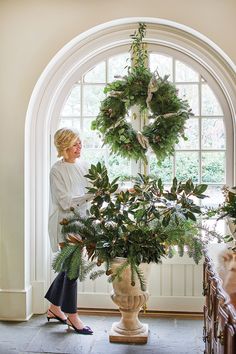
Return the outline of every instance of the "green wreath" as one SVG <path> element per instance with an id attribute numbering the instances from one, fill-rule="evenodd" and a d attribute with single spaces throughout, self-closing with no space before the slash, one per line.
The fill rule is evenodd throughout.
<path id="1" fill-rule="evenodd" d="M 157 158 L 159 164 L 168 156 L 173 154 L 175 144 L 178 143 L 180 137 L 186 138 L 184 134 L 185 122 L 192 114 L 187 101 L 183 100 L 178 97 L 176 87 L 168 81 L 168 76 L 161 78 L 157 72 L 153 73 L 147 68 L 145 64 L 147 60 L 147 52 L 142 41 L 145 34 L 146 24 L 139 24 L 138 32 L 131 36 L 134 39 L 130 49 L 135 53 L 133 60 L 134 65 L 128 69 L 128 75 L 121 78 L 107 85 L 103 91 L 108 95 L 101 103 L 100 111 L 97 117 L 92 123 L 92 129 L 100 132 L 103 138 L 104 144 L 108 144 L 112 152 L 123 157 L 137 160 L 141 159 L 147 163 L 146 152 L 150 146 Z M 126 119 L 129 110 L 133 105 L 138 106 L 139 110 L 146 118 L 142 131 L 135 131 L 131 124 Z"/>

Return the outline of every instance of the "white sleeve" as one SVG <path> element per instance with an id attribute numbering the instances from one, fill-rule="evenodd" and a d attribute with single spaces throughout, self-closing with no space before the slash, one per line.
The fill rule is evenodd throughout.
<path id="1" fill-rule="evenodd" d="M 92 200 L 94 196 L 94 194 L 90 194 L 88 193 L 86 194 L 85 194 L 81 196 L 73 197 L 72 199 L 72 203 L 76 205 L 77 206 L 81 206 Z"/>
<path id="2" fill-rule="evenodd" d="M 51 171 L 50 176 L 50 184 L 52 200 L 56 200 L 57 202 L 63 210 L 69 210 L 72 205 L 72 197 L 68 192 L 66 184 L 61 175 L 55 171 Z"/>

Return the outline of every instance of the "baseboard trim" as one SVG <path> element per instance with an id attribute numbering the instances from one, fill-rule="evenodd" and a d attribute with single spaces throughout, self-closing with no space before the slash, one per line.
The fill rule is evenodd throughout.
<path id="1" fill-rule="evenodd" d="M 159 318 L 172 318 L 174 317 L 192 319 L 202 319 L 203 317 L 203 312 L 182 312 L 170 311 L 172 312 L 166 311 L 140 311 L 139 315 L 140 317 Z M 80 314 L 84 315 L 99 316 L 120 316 L 120 313 L 118 309 L 117 310 L 113 309 L 109 309 L 83 308 L 78 308 L 79 315 Z"/>
<path id="2" fill-rule="evenodd" d="M 0 289 L 0 301 L 1 305 L 0 312 L 0 320 L 5 321 L 27 321 L 35 314 L 42 314 L 46 312 L 48 306 L 48 302 L 44 297 L 46 289 L 45 281 L 33 281 L 31 286 L 26 289 Z"/>
<path id="3" fill-rule="evenodd" d="M 155 296 L 151 295 L 147 303 L 147 311 L 163 312 L 167 312 L 194 313 L 201 313 L 203 309 L 204 303 L 204 296 Z M 84 293 L 80 292 L 78 295 L 78 302 L 79 308 L 91 308 L 91 304 L 96 304 L 96 309 L 103 309 L 116 310 L 117 306 L 112 302 L 110 294 L 106 293 L 96 293 L 88 292 Z"/>
<path id="4" fill-rule="evenodd" d="M 33 315 L 32 306 L 32 287 L 30 286 L 26 289 L 0 289 L 0 301 L 1 305 L 0 314 L 0 320 L 5 321 L 26 321 Z"/>

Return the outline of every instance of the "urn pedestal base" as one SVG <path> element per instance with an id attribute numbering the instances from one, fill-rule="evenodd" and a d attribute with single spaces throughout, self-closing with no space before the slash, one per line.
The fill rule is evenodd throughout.
<path id="1" fill-rule="evenodd" d="M 124 343 L 125 343 L 146 344 L 148 339 L 148 324 L 141 324 L 141 328 L 137 330 L 131 330 L 123 329 L 119 327 L 120 322 L 114 322 L 112 325 L 109 335 L 109 342 Z"/>
<path id="2" fill-rule="evenodd" d="M 120 321 L 113 323 L 109 336 L 110 342 L 127 343 L 133 343 L 146 344 L 148 337 L 148 325 L 141 323 L 138 317 L 140 311 L 144 304 L 146 304 L 149 297 L 149 294 L 144 287 L 141 290 L 140 281 L 135 273 L 134 280 L 131 275 L 130 266 L 127 266 L 122 273 L 122 278 L 118 279 L 116 278 L 113 282 L 113 291 L 111 295 L 112 300 L 119 308 L 121 315 Z M 143 263 L 139 266 L 144 278 L 147 282 L 148 272 L 150 269 L 150 265 L 146 263 Z M 116 258 L 112 265 L 114 275 L 117 268 L 123 264 L 127 260 L 123 258 Z"/>

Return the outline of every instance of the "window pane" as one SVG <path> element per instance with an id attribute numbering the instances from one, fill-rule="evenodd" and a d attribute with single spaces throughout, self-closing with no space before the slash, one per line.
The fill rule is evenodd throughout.
<path id="1" fill-rule="evenodd" d="M 207 190 L 203 193 L 209 197 L 202 200 L 202 205 L 205 206 L 217 207 L 218 205 L 224 201 L 224 196 L 222 192 L 222 185 L 217 185 L 211 186 L 209 185 L 207 189 Z"/>
<path id="2" fill-rule="evenodd" d="M 202 147 L 204 148 L 211 149 L 209 148 L 216 149 L 221 149 L 225 148 L 225 132 L 224 123 L 222 118 L 215 119 L 211 118 L 207 119 L 205 118 L 203 119 L 202 120 Z"/>
<path id="3" fill-rule="evenodd" d="M 79 116 L 80 114 L 80 98 L 81 92 L 80 85 L 77 85 L 72 88 L 72 89 L 62 109 L 61 114 L 63 116 Z"/>
<path id="4" fill-rule="evenodd" d="M 195 115 L 199 115 L 199 102 L 198 89 L 198 85 L 196 84 L 192 84 L 186 85 L 178 84 L 176 86 L 178 90 L 179 94 L 178 94 L 180 98 L 187 100 L 189 104 L 192 111 Z"/>
<path id="5" fill-rule="evenodd" d="M 202 155 L 202 181 L 208 183 L 224 183 L 225 181 L 225 152 L 203 152 Z"/>
<path id="6" fill-rule="evenodd" d="M 99 112 L 99 111 L 101 100 L 103 100 L 105 96 L 103 92 L 104 88 L 104 85 L 84 85 L 83 88 L 83 115 L 86 116 L 96 116 Z"/>
<path id="7" fill-rule="evenodd" d="M 79 132 L 81 129 L 81 123 L 80 118 L 74 118 L 73 121 L 73 127 L 76 128 Z"/>
<path id="8" fill-rule="evenodd" d="M 82 151 L 81 157 L 90 164 L 97 164 L 99 161 L 105 163 L 105 151 L 104 149 L 90 148 L 89 149 L 83 148 Z"/>
<path id="9" fill-rule="evenodd" d="M 72 127 L 77 129 L 79 132 L 81 128 L 80 119 L 81 118 L 61 118 L 60 121 L 59 128 L 63 128 L 67 127 L 68 128 L 72 128 Z"/>
<path id="10" fill-rule="evenodd" d="M 108 165 L 109 175 L 111 179 L 113 179 L 117 177 L 121 177 L 119 179 L 120 181 L 129 179 L 131 175 L 131 165 L 129 160 L 127 159 L 121 158 L 120 156 L 114 155 L 110 155 L 108 159 Z"/>
<path id="11" fill-rule="evenodd" d="M 88 71 L 84 76 L 84 82 L 89 83 L 105 83 L 106 79 L 105 68 L 105 61 L 103 61 Z"/>
<path id="12" fill-rule="evenodd" d="M 198 152 L 176 152 L 176 176 L 179 181 L 185 181 L 190 178 L 195 182 L 199 182 L 199 157 Z"/>
<path id="13" fill-rule="evenodd" d="M 171 183 L 173 178 L 173 158 L 166 158 L 162 163 L 161 167 L 157 165 L 157 160 L 154 154 L 151 154 L 149 160 L 149 172 L 152 177 L 157 178 L 161 178 L 164 183 Z"/>
<path id="14" fill-rule="evenodd" d="M 189 139 L 185 141 L 182 137 L 176 147 L 176 149 L 198 149 L 199 147 L 199 120 L 195 118 L 188 119 L 186 123 L 185 136 Z"/>
<path id="15" fill-rule="evenodd" d="M 83 140 L 83 147 L 86 148 L 101 148 L 102 146 L 102 141 L 99 135 L 96 131 L 91 130 L 91 123 L 93 119 L 85 118 L 83 120 L 83 132 L 82 136 Z"/>
<path id="16" fill-rule="evenodd" d="M 108 78 L 109 82 L 113 81 L 116 79 L 115 76 L 125 76 L 127 73 L 127 67 L 125 66 L 130 66 L 130 56 L 128 53 L 124 53 L 112 57 L 108 59 Z"/>
<path id="17" fill-rule="evenodd" d="M 150 69 L 153 73 L 156 69 L 161 77 L 163 77 L 165 76 L 163 75 L 169 75 L 169 81 L 173 81 L 173 74 L 172 76 L 173 68 L 173 59 L 170 57 L 165 55 L 153 53 L 151 53 L 149 59 L 149 63 Z"/>
<path id="18" fill-rule="evenodd" d="M 59 129 L 61 128 L 65 128 L 65 127 L 69 128 L 73 127 L 73 119 L 69 118 L 71 119 L 68 119 L 64 118 L 66 119 L 61 118 L 59 124 Z"/>
<path id="19" fill-rule="evenodd" d="M 175 65 L 176 70 L 175 77 L 176 75 L 175 80 L 177 82 L 198 82 L 199 80 L 199 74 L 196 72 L 191 68 L 182 62 L 176 60 Z"/>
<path id="20" fill-rule="evenodd" d="M 208 115 L 212 116 L 219 115 L 223 115 L 223 113 L 219 103 L 215 95 L 212 90 L 207 84 L 203 84 L 202 87 L 202 115 L 206 116 Z"/>

